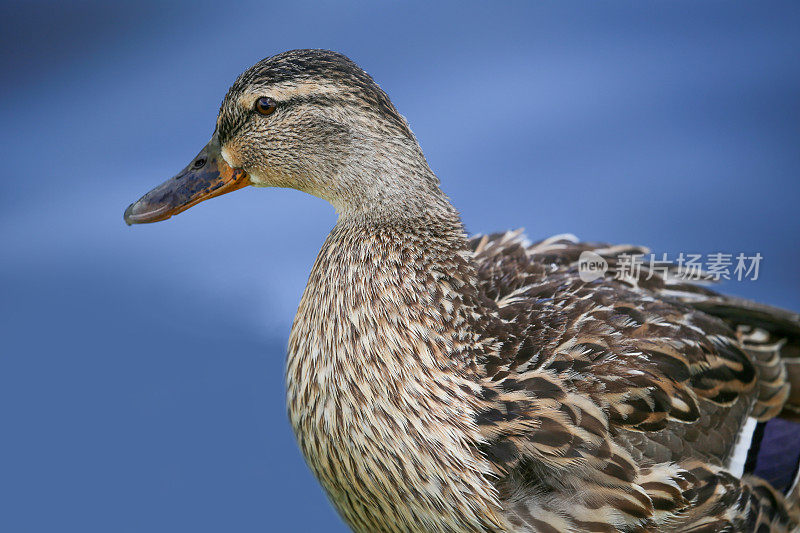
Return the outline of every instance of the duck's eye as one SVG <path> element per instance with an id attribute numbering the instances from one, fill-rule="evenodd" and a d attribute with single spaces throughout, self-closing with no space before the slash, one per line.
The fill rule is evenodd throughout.
<path id="1" fill-rule="evenodd" d="M 268 97 L 261 97 L 256 101 L 255 108 L 257 112 L 263 115 L 269 115 L 273 113 L 277 107 L 277 103 L 272 99 Z"/>

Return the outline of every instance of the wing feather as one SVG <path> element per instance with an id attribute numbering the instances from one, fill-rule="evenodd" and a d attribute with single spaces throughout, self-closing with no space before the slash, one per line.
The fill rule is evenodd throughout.
<path id="1" fill-rule="evenodd" d="M 790 313 L 722 297 L 707 288 L 676 279 L 674 267 L 662 264 L 658 272 L 645 270 L 639 278 L 619 276 L 622 254 L 647 254 L 646 247 L 583 243 L 571 236 L 558 236 L 530 245 L 519 231 L 478 237 L 470 241 L 481 290 L 502 327 L 497 326 L 499 350 L 482 360 L 486 408 L 477 421 L 486 440 L 481 448 L 505 481 L 504 489 L 510 496 L 527 487 L 539 494 L 580 489 L 584 495 L 569 512 L 577 525 L 613 501 L 604 517 L 613 527 L 644 527 L 701 508 L 696 490 L 733 483 L 724 472 L 747 416 L 769 417 L 779 413 L 790 393 L 777 335 L 800 329 L 800 321 Z M 589 282 L 581 280 L 577 266 L 581 252 L 591 251 L 608 261 L 606 276 Z M 736 479 L 736 490 L 748 497 L 761 490 Z M 711 488 L 707 505 L 721 505 Z M 730 516 L 721 516 L 720 523 L 738 523 Z M 766 340 L 756 343 L 760 331 L 766 331 Z M 699 463 L 714 471 L 700 473 Z M 738 519 L 752 518 L 752 509 Z"/>

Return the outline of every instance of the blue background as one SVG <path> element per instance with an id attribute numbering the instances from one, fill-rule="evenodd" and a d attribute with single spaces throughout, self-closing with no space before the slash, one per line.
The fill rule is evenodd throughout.
<path id="1" fill-rule="evenodd" d="M 246 189 L 203 204 L 167 222 L 128 229 L 121 218 L 126 205 L 185 165 L 210 137 L 219 103 L 236 75 L 260 58 L 294 47 L 325 47 L 348 54 L 376 78 L 408 120 L 472 233 L 525 226 L 532 239 L 569 231 L 585 239 L 647 244 L 658 252 L 759 252 L 764 256 L 759 281 L 727 282 L 725 291 L 800 310 L 800 218 L 800 8 L 796 2 L 590 2 L 407 4 L 403 3 L 185 3 L 28 2 L 2 6 L 0 106 L 4 177 L 0 182 L 1 303 L 0 316 L 0 530 L 10 532 L 345 531 L 301 459 L 285 416 L 283 375 L 287 334 L 311 264 L 335 217 L 327 203 L 294 191 Z"/>

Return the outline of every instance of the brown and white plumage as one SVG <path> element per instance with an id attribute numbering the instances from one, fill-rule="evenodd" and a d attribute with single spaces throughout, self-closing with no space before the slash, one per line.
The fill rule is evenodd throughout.
<path id="1" fill-rule="evenodd" d="M 487 448 L 489 457 L 497 456 L 502 465 L 512 461 L 512 470 L 532 456 L 539 456 L 537 468 L 553 472 L 539 477 L 559 482 L 545 490 L 562 494 L 575 489 L 604 502 L 611 512 L 628 509 L 612 527 L 693 530 L 708 522 L 708 530 L 755 531 L 762 522 L 780 531 L 796 526 L 797 513 L 764 483 L 753 479 L 742 482 L 727 472 L 735 443 L 748 415 L 770 419 L 786 404 L 790 385 L 784 371 L 772 371 L 764 380 L 760 377 L 773 367 L 785 367 L 784 360 L 772 357 L 767 364 L 745 352 L 753 352 L 728 324 L 668 295 L 684 292 L 697 308 L 725 298 L 657 275 L 641 285 L 612 280 L 617 256 L 644 251 L 635 248 L 585 244 L 559 238 L 526 247 L 513 233 L 472 240 L 479 277 L 515 338 L 500 350 L 509 352 L 486 372 L 498 382 L 498 404 L 507 391 L 516 391 L 523 382 L 525 409 L 496 407 L 492 414 L 497 428 Z M 578 254 L 588 249 L 608 258 L 611 268 L 608 278 L 586 284 L 578 277 Z M 539 415 L 548 429 L 546 443 L 527 432 L 514 432 L 520 419 L 536 411 L 545 398 L 553 399 L 554 410 Z M 603 411 L 602 427 L 590 430 L 570 394 L 589 401 Z M 561 511 L 574 517 L 581 505 L 586 507 L 585 517 L 599 516 L 598 504 L 565 497 L 559 503 L 570 507 Z M 760 311 L 788 318 L 786 334 L 798 335 L 797 316 L 760 306 Z M 568 518 L 557 530 L 594 531 L 584 520 L 573 525 Z M 747 317 L 746 307 L 732 314 L 733 325 Z M 531 478 L 512 479 L 512 492 Z M 663 484 L 671 480 L 677 484 L 664 493 Z M 602 523 L 607 527 L 615 519 L 610 515 Z M 523 516 L 529 505 L 526 501 L 519 510 Z M 727 300 L 731 310 L 737 301 Z M 707 491 L 712 484 L 718 492 Z"/>
<path id="2" fill-rule="evenodd" d="M 748 475 L 734 451 L 757 421 L 796 414 L 800 406 L 800 317 L 796 314 L 726 297 L 673 277 L 669 268 L 633 279 L 617 276 L 620 254 L 642 252 L 641 248 L 582 243 L 560 236 L 529 245 L 519 231 L 467 239 L 458 214 L 442 191 L 406 122 L 371 78 L 343 55 L 319 50 L 296 50 L 263 60 L 239 77 L 222 104 L 213 140 L 186 170 L 127 209 L 128 223 L 159 221 L 202 200 L 244 185 L 294 187 L 330 201 L 341 215 L 313 266 L 290 336 L 287 375 L 289 416 L 305 458 L 343 518 L 356 531 L 502 532 L 663 531 L 796 531 L 800 518 L 797 492 L 786 498 L 766 482 Z M 578 259 L 585 250 L 604 256 L 610 267 L 605 276 L 587 283 L 578 275 Z M 269 97 L 268 112 L 254 113 L 254 103 Z"/>

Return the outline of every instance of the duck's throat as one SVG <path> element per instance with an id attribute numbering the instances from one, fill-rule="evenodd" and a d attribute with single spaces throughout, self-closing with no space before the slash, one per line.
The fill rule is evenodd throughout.
<path id="1" fill-rule="evenodd" d="M 474 448 L 480 438 L 474 423 L 479 393 L 475 363 L 480 350 L 487 349 L 491 339 L 483 340 L 472 325 L 477 303 L 475 279 L 460 224 L 436 223 L 404 225 L 341 221 L 329 236 L 313 268 L 291 332 L 287 373 L 289 415 L 305 458 L 347 521 L 357 530 L 383 530 L 378 521 L 404 521 L 410 516 L 453 524 L 453 530 L 482 530 L 495 519 L 496 493 L 487 478 L 489 467 Z M 481 506 L 481 513 L 461 512 L 462 516 L 449 516 L 445 499 L 456 494 L 467 495 Z"/>
<path id="2" fill-rule="evenodd" d="M 290 379 L 316 382 L 322 392 L 340 394 L 343 380 L 369 374 L 387 386 L 423 376 L 414 373 L 438 370 L 467 376 L 472 370 L 473 352 L 456 348 L 462 343 L 473 344 L 468 316 L 475 305 L 476 281 L 460 225 L 437 222 L 400 224 L 391 222 L 344 219 L 331 232 L 317 258 L 295 320 L 290 340 L 291 357 L 314 361 L 307 374 L 289 375 Z"/>

